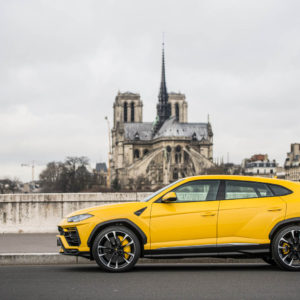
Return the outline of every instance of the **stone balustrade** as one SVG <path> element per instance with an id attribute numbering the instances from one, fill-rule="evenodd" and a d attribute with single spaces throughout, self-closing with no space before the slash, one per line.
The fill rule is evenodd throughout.
<path id="1" fill-rule="evenodd" d="M 90 207 L 108 204 L 140 201 L 149 195 L 151 193 L 64 193 L 48 194 L 44 193 L 42 194 L 0 194 L 0 233 L 34 233 L 43 232 L 47 233 L 56 232 L 58 222 L 65 216 L 74 211 Z"/>

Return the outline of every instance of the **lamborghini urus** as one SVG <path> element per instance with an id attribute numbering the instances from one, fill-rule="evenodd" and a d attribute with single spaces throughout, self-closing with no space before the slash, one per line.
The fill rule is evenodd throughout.
<path id="1" fill-rule="evenodd" d="M 133 267 L 140 257 L 149 258 L 221 257 L 240 258 L 261 258 L 269 264 L 275 264 L 285 270 L 300 270 L 300 183 L 276 179 L 239 176 L 215 175 L 213 176 L 198 176 L 181 179 L 163 188 L 140 202 L 134 202 L 93 207 L 74 212 L 61 221 L 58 228 L 59 233 L 57 237 L 61 254 L 82 256 L 96 261 L 103 270 L 113 272 L 127 271 Z"/>

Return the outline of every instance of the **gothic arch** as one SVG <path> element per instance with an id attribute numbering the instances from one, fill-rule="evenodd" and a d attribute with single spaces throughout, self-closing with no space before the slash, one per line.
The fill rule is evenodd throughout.
<path id="1" fill-rule="evenodd" d="M 123 118 L 124 122 L 127 122 L 128 120 L 127 116 L 128 114 L 128 106 L 127 102 L 124 102 L 123 109 Z"/>
<path id="2" fill-rule="evenodd" d="M 140 151 L 137 149 L 135 149 L 134 152 L 134 159 L 135 159 L 138 158 L 136 159 L 140 158 Z"/>
<path id="3" fill-rule="evenodd" d="M 177 102 L 175 105 L 175 112 L 176 120 L 179 121 L 180 111 L 179 105 Z"/>
<path id="4" fill-rule="evenodd" d="M 131 110 L 131 122 L 134 122 L 135 118 L 135 109 L 134 102 L 131 102 L 130 106 Z"/>

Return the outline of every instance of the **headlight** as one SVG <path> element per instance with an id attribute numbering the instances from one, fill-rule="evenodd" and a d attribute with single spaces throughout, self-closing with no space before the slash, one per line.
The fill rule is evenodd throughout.
<path id="1" fill-rule="evenodd" d="M 81 215 L 76 215 L 68 218 L 67 221 L 70 222 L 79 222 L 83 220 L 87 219 L 91 217 L 93 217 L 93 215 L 89 214 L 79 214 Z"/>

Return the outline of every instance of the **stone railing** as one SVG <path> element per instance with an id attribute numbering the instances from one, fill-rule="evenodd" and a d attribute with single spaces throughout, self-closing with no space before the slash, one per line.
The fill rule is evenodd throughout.
<path id="1" fill-rule="evenodd" d="M 149 195 L 149 193 L 59 193 L 57 194 L 0 194 L 0 233 L 21 233 L 56 232 L 58 222 L 65 216 L 73 211 L 90 207 L 103 205 L 106 204 L 130 202 L 140 201 Z"/>

